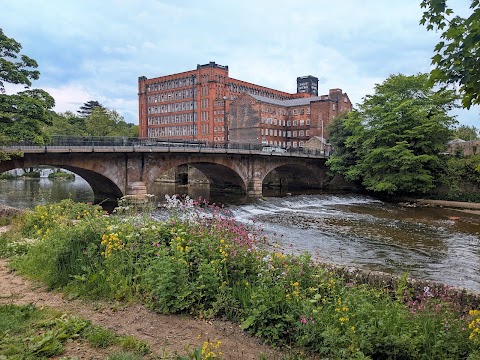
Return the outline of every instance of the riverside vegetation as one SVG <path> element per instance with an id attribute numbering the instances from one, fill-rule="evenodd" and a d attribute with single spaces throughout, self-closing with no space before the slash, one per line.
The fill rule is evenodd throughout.
<path id="1" fill-rule="evenodd" d="M 65 200 L 57 204 L 41 206 L 12 220 L 14 229 L 0 238 L 0 253 L 11 258 L 11 265 L 20 273 L 43 282 L 51 289 L 58 289 L 78 297 L 141 301 L 161 313 L 187 313 L 200 318 L 224 317 L 239 323 L 245 331 L 278 348 L 295 349 L 295 359 L 319 358 L 328 359 L 480 359 L 480 311 L 459 301 L 448 292 L 426 287 L 420 293 L 409 286 L 404 276 L 393 289 L 363 284 L 352 276 L 346 277 L 331 269 L 313 264 L 308 254 L 294 256 L 280 252 L 274 244 L 268 244 L 259 231 L 237 223 L 226 210 L 203 202 L 173 197 L 168 199 L 163 219 L 153 219 L 146 211 L 140 215 L 129 206 L 120 206 L 113 215 L 106 215 L 100 207 Z M 218 345 L 213 343 L 182 359 L 205 359 L 222 358 Z M 0 355 L 5 347 L 5 336 L 0 336 Z"/>

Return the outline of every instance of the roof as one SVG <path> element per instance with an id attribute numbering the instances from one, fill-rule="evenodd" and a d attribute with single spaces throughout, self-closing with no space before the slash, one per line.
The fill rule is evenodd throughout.
<path id="1" fill-rule="evenodd" d="M 323 99 L 321 97 L 317 96 L 287 100 L 278 100 L 258 95 L 251 94 L 247 94 L 250 96 L 259 101 L 275 105 L 284 106 L 288 107 L 291 106 L 295 106 L 308 105 L 312 102 L 321 101 L 326 101 L 326 99 L 321 100 Z"/>
<path id="2" fill-rule="evenodd" d="M 451 144 L 461 143 L 465 143 L 466 141 L 462 139 L 454 139 L 449 141 L 446 143 L 450 145 Z"/>

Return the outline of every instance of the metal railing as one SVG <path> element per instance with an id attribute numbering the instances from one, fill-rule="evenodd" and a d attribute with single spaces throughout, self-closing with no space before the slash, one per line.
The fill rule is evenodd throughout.
<path id="1" fill-rule="evenodd" d="M 133 151 L 137 152 L 148 151 L 172 151 L 201 152 L 256 153 L 263 155 L 294 156 L 327 158 L 329 155 L 329 151 L 320 149 L 310 149 L 299 147 L 294 148 L 292 147 L 285 149 L 277 146 L 257 144 L 228 142 L 217 142 L 155 138 L 119 137 L 81 137 L 53 136 L 49 142 L 43 145 L 38 145 L 27 141 L 11 143 L 0 147 L 0 149 L 24 151 L 33 150 L 43 150 L 47 152 L 50 150 L 55 150 L 68 149 L 72 151 L 84 149 L 101 152 L 107 149 L 116 149 L 116 151 Z"/>

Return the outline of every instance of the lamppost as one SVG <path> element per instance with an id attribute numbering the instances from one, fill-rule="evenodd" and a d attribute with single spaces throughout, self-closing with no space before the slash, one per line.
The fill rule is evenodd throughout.
<path id="1" fill-rule="evenodd" d="M 225 96 L 223 96 L 223 114 L 224 132 L 225 132 L 224 137 L 225 148 L 228 148 L 228 134 L 229 136 L 227 120 L 226 115 L 226 103 L 227 97 Z"/>

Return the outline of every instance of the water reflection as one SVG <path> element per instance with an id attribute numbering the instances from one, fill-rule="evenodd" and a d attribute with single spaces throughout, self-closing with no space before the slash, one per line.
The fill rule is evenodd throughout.
<path id="1" fill-rule="evenodd" d="M 38 205 L 40 205 L 57 202 L 68 197 L 79 202 L 93 202 L 93 191 L 86 181 L 78 176 L 75 181 L 61 180 L 51 180 L 47 178 L 34 179 L 4 180 L 0 180 L 0 204 L 7 205 L 22 209 L 33 208 Z"/>

